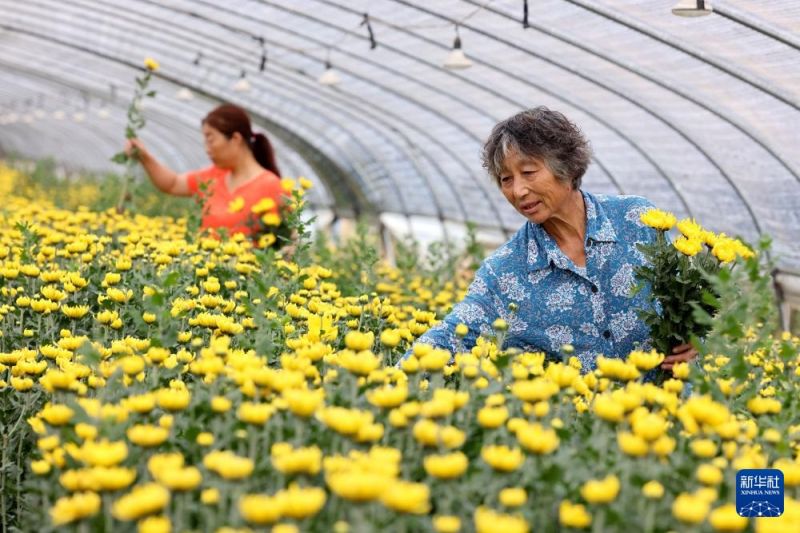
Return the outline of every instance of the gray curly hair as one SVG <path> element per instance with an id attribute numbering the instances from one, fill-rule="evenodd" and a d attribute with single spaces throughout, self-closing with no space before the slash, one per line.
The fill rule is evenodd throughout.
<path id="1" fill-rule="evenodd" d="M 543 160 L 548 169 L 561 181 L 568 184 L 575 190 L 579 189 L 584 175 L 591 160 L 591 150 L 588 142 L 580 129 L 563 114 L 543 106 L 523 111 L 495 125 L 484 145 L 482 153 L 483 165 L 498 186 L 507 155 L 513 151 L 522 156 Z"/>

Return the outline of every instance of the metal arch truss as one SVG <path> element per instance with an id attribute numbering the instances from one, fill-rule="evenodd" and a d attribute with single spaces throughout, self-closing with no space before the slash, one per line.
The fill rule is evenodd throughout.
<path id="1" fill-rule="evenodd" d="M 254 80 L 255 94 L 235 98 L 243 104 L 325 182 L 337 209 L 358 212 L 394 211 L 455 220 L 473 220 L 476 213 L 496 221 L 496 229 L 511 230 L 513 213 L 485 178 L 476 158 L 486 127 L 511 109 L 530 107 L 530 96 L 560 103 L 587 118 L 603 149 L 596 150 L 597 178 L 620 193 L 659 194 L 669 207 L 691 215 L 719 216 L 726 232 L 773 233 L 785 264 L 800 265 L 800 155 L 794 147 L 800 135 L 800 104 L 797 89 L 776 84 L 768 68 L 753 68 L 726 55 L 701 52 L 685 33 L 671 32 L 669 23 L 647 19 L 661 0 L 642 0 L 637 17 L 622 14 L 617 0 L 548 2 L 551 12 L 561 5 L 578 21 L 604 24 L 610 39 L 667 52 L 671 59 L 730 85 L 732 94 L 755 94 L 773 108 L 752 116 L 689 79 L 677 83 L 652 65 L 560 27 L 545 13 L 531 18 L 525 31 L 505 5 L 463 0 L 439 4 L 415 0 L 377 0 L 366 4 L 379 47 L 370 49 L 368 35 L 356 27 L 364 12 L 345 0 L 262 0 L 219 4 L 205 0 L 158 2 L 151 0 L 115 1 L 79 0 L 64 4 L 54 0 L 0 1 L 0 9 L 6 11 L 0 29 L 48 42 L 56 50 L 77 50 L 97 57 L 85 69 L 138 68 L 140 59 L 130 52 L 149 48 L 176 68 L 158 71 L 160 80 L 187 88 L 210 101 L 229 99 L 225 79 L 244 65 L 255 65 L 256 38 L 270 51 L 266 74 Z M 730 1 L 715 2 L 719 28 L 776 45 L 780 54 L 797 53 L 799 41 Z M 455 22 L 460 24 L 473 69 L 465 72 L 444 71 L 428 53 L 446 54 Z M 320 87 L 308 71 L 324 66 L 326 46 L 342 61 L 334 61 L 344 80 L 337 88 Z M 528 58 L 566 84 L 576 82 L 574 90 L 564 90 L 546 80 L 516 71 L 504 55 Z M 26 57 L 30 71 L 60 84 L 79 83 L 75 76 L 60 74 L 53 64 Z M 189 63 L 199 50 L 215 62 L 202 79 Z M 750 164 L 778 189 L 769 196 L 747 172 Z M 160 128 L 184 127 L 177 112 L 163 115 Z M 274 114 L 259 109 L 258 97 L 286 104 Z M 703 191 L 715 192 L 728 209 L 712 209 Z M 712 134 L 742 144 L 736 149 L 715 144 Z M 693 181 L 693 171 L 700 171 L 708 183 Z M 292 113 L 310 126 L 290 124 Z M 774 122 L 762 128 L 756 117 L 762 116 Z M 485 198 L 478 210 L 468 198 Z M 92 127 L 91 134 L 102 137 L 102 126 Z M 28 83 L 7 88 L 19 92 L 38 78 Z M 563 52 L 559 57 L 548 56 L 547 48 Z M 150 19 L 167 15 L 169 25 Z M 477 11 L 467 22 L 458 15 Z M 657 105 L 647 99 L 664 95 Z M 700 26 L 680 26 L 687 33 Z M 482 46 L 469 48 L 472 38 Z M 548 40 L 540 51 L 538 39 Z M 702 220 L 714 228 L 715 220 Z M 114 41 L 116 31 L 125 37 Z"/>
<path id="2" fill-rule="evenodd" d="M 338 209 L 348 213 L 358 213 L 375 211 L 368 204 L 362 193 L 363 188 L 353 183 L 352 176 L 305 138 L 280 124 L 273 119 L 251 110 L 251 114 L 256 121 L 266 124 L 269 130 L 298 153 L 321 178 L 327 180 L 327 184 L 333 195 Z M 3 24 L 0 28 L 10 32 L 16 32 L 67 48 L 72 48 L 108 61 L 134 68 L 139 68 L 134 64 L 91 49 L 63 41 L 59 41 L 49 36 Z M 213 101 L 221 101 L 220 97 L 199 87 L 160 72 L 156 73 L 156 77 L 175 84 L 189 87 L 196 93 Z M 77 90 L 98 94 L 85 87 L 74 86 Z M 57 80 L 63 85 L 69 85 L 63 80 Z M 51 73 L 50 79 L 56 80 Z"/>

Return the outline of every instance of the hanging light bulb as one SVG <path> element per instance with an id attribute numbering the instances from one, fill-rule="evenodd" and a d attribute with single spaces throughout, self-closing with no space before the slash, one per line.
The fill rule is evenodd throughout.
<path id="1" fill-rule="evenodd" d="M 73 121 L 77 123 L 81 123 L 85 121 L 86 115 L 83 111 L 77 111 L 73 113 L 72 117 Z"/>
<path id="2" fill-rule="evenodd" d="M 33 112 L 35 119 L 39 120 L 43 119 L 46 115 L 45 111 L 44 110 L 40 108 L 36 108 Z"/>
<path id="3" fill-rule="evenodd" d="M 458 28 L 456 25 L 456 36 L 454 40 L 453 46 L 443 64 L 445 68 L 453 70 L 464 69 L 468 68 L 472 66 L 472 62 L 463 52 L 459 33 L 458 32 Z"/>
<path id="4" fill-rule="evenodd" d="M 62 110 L 55 110 L 52 115 L 55 120 L 64 120 L 66 116 L 66 113 Z"/>
<path id="5" fill-rule="evenodd" d="M 104 120 L 109 118 L 110 116 L 110 110 L 108 107 L 104 106 L 102 107 L 97 109 L 96 113 L 99 118 L 104 119 Z"/>
<path id="6" fill-rule="evenodd" d="M 676 5 L 672 8 L 672 12 L 674 15 L 686 17 L 694 17 L 707 15 L 712 13 L 713 9 L 710 0 L 679 0 Z"/>
<path id="7" fill-rule="evenodd" d="M 242 70 L 240 78 L 234 83 L 233 88 L 234 92 L 246 93 L 251 90 L 251 86 L 250 82 L 246 79 L 246 71 Z"/>
<path id="8" fill-rule="evenodd" d="M 342 81 L 338 73 L 332 66 L 329 60 L 326 60 L 325 66 L 325 70 L 317 79 L 318 83 L 322 85 L 329 86 L 333 86 L 337 85 Z"/>
<path id="9" fill-rule="evenodd" d="M 176 94 L 176 98 L 181 101 L 190 101 L 195 97 L 191 90 L 186 87 L 181 87 Z"/>

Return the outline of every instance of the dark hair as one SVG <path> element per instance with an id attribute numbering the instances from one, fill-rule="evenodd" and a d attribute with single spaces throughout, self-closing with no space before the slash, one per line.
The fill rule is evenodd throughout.
<path id="1" fill-rule="evenodd" d="M 591 151 L 588 142 L 578 127 L 561 113 L 539 105 L 539 107 L 523 111 L 497 124 L 493 129 L 483 147 L 482 158 L 483 165 L 498 184 L 508 153 L 515 150 L 519 155 L 543 160 L 548 169 L 560 180 L 576 190 L 580 188 L 582 179 L 591 160 Z"/>
<path id="2" fill-rule="evenodd" d="M 202 122 L 219 131 L 229 140 L 237 131 L 245 141 L 259 164 L 263 167 L 280 177 L 280 172 L 277 165 L 272 145 L 265 135 L 253 132 L 250 119 L 245 110 L 238 106 L 231 104 L 223 104 L 208 113 Z"/>

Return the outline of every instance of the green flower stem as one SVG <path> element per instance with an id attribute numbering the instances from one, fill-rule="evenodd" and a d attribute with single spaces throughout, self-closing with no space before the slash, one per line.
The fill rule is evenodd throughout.
<path id="1" fill-rule="evenodd" d="M 39 479 L 39 486 L 41 494 L 41 504 L 43 505 L 43 509 L 50 509 L 50 500 L 49 496 L 50 488 L 50 482 L 43 477 Z"/>
<path id="2" fill-rule="evenodd" d="M 125 131 L 125 135 L 128 140 L 138 137 L 138 131 L 142 129 L 146 123 L 144 116 L 141 110 L 141 103 L 145 97 L 155 97 L 155 91 L 148 91 L 147 87 L 152 77 L 152 70 L 146 69 L 144 76 L 136 78 L 136 87 L 133 98 L 128 106 L 127 115 L 128 120 Z M 117 212 L 122 213 L 131 201 L 130 189 L 133 176 L 133 167 L 140 156 L 135 146 L 130 155 L 122 152 L 115 155 L 111 160 L 125 165 L 120 197 L 117 204 Z"/>
<path id="3" fill-rule="evenodd" d="M 430 378 L 429 389 L 431 391 L 444 387 L 444 379 L 443 375 L 441 371 L 433 372 Z"/>
<path id="4" fill-rule="evenodd" d="M 249 439 L 248 456 L 251 460 L 255 461 L 256 451 L 257 451 L 258 439 L 257 431 L 253 428 L 249 433 Z"/>
<path id="5" fill-rule="evenodd" d="M 605 525 L 606 511 L 605 506 L 593 514 L 592 529 L 592 533 L 605 533 Z"/>
<path id="6" fill-rule="evenodd" d="M 656 506 L 652 503 L 648 501 L 645 505 L 646 509 L 645 513 L 644 528 L 644 533 L 651 533 L 654 531 L 655 523 L 655 516 Z"/>
<path id="7" fill-rule="evenodd" d="M 347 373 L 346 384 L 350 394 L 350 399 L 349 405 L 351 408 L 355 407 L 358 400 L 358 387 L 357 378 L 348 372 Z M 347 372 L 343 369 L 341 369 L 342 372 Z"/>
<path id="8" fill-rule="evenodd" d="M 129 191 L 130 189 L 133 176 L 133 164 L 135 155 L 135 151 L 126 163 L 123 178 L 120 195 L 116 209 L 118 213 L 123 213 L 127 205 L 131 203 L 132 197 Z"/>
<path id="9" fill-rule="evenodd" d="M 7 520 L 8 516 L 6 508 L 6 476 L 4 472 L 0 477 L 0 512 L 2 512 L 2 530 L 7 532 L 8 528 Z M 6 461 L 6 451 L 8 448 L 8 443 L 9 439 L 8 435 L 3 435 L 3 443 L 2 448 L 0 451 L 0 464 L 5 469 Z"/>
<path id="10" fill-rule="evenodd" d="M 18 522 L 22 514 L 22 491 L 23 487 L 21 482 L 23 473 L 25 469 L 25 464 L 22 455 L 22 449 L 26 439 L 22 438 L 24 436 L 18 436 L 18 441 L 16 463 L 18 466 L 16 480 L 16 500 L 17 504 L 16 509 L 16 514 Z"/>
<path id="11" fill-rule="evenodd" d="M 307 421 L 301 418 L 300 423 L 295 423 L 294 426 L 295 431 L 294 432 L 295 436 L 294 441 L 296 446 L 300 447 L 305 445 L 307 441 L 306 442 L 307 430 L 306 432 Z M 309 441 L 313 443 L 313 440 Z"/>
<path id="12" fill-rule="evenodd" d="M 174 531 L 181 533 L 184 528 L 184 521 L 186 509 L 186 503 L 187 492 L 182 492 L 177 494 L 173 493 L 174 495 L 173 499 L 174 503 Z"/>
<path id="13" fill-rule="evenodd" d="M 104 531 L 109 532 L 113 531 L 112 524 L 112 516 L 111 511 L 113 502 L 110 494 L 105 491 L 102 495 L 102 505 L 104 520 Z"/>

